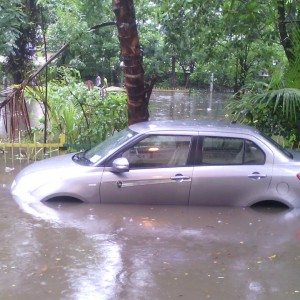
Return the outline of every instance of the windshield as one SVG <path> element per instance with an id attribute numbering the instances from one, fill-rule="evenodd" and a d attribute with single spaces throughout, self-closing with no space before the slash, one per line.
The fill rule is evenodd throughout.
<path id="1" fill-rule="evenodd" d="M 116 133 L 115 134 L 96 146 L 91 149 L 85 153 L 84 157 L 90 161 L 91 163 L 95 163 L 105 156 L 109 155 L 110 154 L 117 148 L 129 140 L 136 135 L 137 135 L 137 133 L 129 129 L 125 129 L 121 131 Z"/>
<path id="2" fill-rule="evenodd" d="M 262 133 L 259 133 L 266 139 L 274 146 L 285 155 L 289 157 L 289 158 L 293 158 L 292 152 L 291 154 L 288 150 L 284 148 L 279 144 L 271 138 L 268 136 Z"/>

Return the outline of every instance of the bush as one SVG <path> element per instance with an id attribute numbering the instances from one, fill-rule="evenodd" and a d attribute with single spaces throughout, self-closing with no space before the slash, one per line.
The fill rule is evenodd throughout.
<path id="1" fill-rule="evenodd" d="M 231 119 L 254 126 L 266 134 L 272 136 L 282 136 L 291 147 L 296 146 L 300 141 L 299 123 L 300 99 L 300 90 L 298 89 L 285 88 L 276 90 L 271 89 L 263 91 L 258 87 L 254 90 L 247 90 L 240 99 L 233 98 L 227 106 L 226 109 L 229 114 Z"/>
<path id="2" fill-rule="evenodd" d="M 66 134 L 66 141 L 73 149 L 86 149 L 102 141 L 115 132 L 121 130 L 127 126 L 127 97 L 125 93 L 110 93 L 103 95 L 97 87 L 89 90 L 86 86 L 80 79 L 76 70 L 72 70 L 64 68 L 59 68 L 59 79 L 53 79 L 49 82 L 48 89 L 48 102 L 50 123 L 49 128 L 49 132 L 51 136 L 57 136 L 62 132 Z M 27 97 L 37 99 L 42 102 L 44 98 L 44 89 L 39 87 L 27 88 Z M 45 121 L 41 120 L 42 124 Z"/>

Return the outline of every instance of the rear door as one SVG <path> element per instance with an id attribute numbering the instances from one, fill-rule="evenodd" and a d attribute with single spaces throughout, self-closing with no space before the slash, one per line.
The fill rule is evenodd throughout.
<path id="1" fill-rule="evenodd" d="M 190 205 L 199 205 L 246 206 L 265 197 L 272 177 L 273 159 L 273 153 L 263 143 L 251 136 L 240 137 L 234 136 L 223 136 L 207 135 L 199 138 L 197 150 L 197 159 L 191 187 L 190 200 Z"/>
<path id="2" fill-rule="evenodd" d="M 129 172 L 119 174 L 111 172 L 111 161 L 104 170 L 100 190 L 101 203 L 130 203 L 153 204 L 177 204 L 186 205 L 188 204 L 191 181 L 193 171 L 192 154 L 192 149 L 196 147 L 196 139 L 189 133 L 178 133 L 174 134 L 154 134 L 146 136 L 134 144 L 118 153 L 112 160 L 118 157 L 124 157 L 128 159 L 130 168 Z"/>

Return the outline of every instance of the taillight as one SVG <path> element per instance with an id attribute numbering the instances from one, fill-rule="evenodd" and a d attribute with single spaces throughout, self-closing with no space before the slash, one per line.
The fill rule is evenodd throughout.
<path id="1" fill-rule="evenodd" d="M 297 177 L 300 181 L 300 173 L 299 174 L 298 172 Z"/>

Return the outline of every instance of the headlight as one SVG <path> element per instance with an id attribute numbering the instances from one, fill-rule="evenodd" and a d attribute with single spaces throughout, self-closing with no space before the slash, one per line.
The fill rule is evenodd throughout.
<path id="1" fill-rule="evenodd" d="M 18 193 L 27 192 L 31 193 L 32 192 L 48 182 L 50 179 L 48 176 L 40 173 L 35 173 L 33 174 L 29 174 L 24 176 L 13 182 L 12 186 L 12 190 L 13 190 Z"/>

